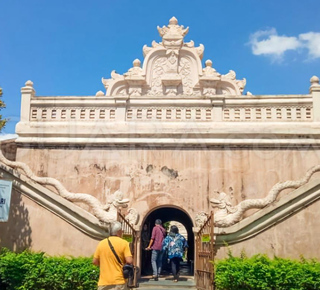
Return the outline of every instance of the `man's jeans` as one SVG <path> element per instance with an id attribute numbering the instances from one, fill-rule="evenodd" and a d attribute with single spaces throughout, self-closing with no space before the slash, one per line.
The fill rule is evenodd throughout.
<path id="1" fill-rule="evenodd" d="M 162 264 L 163 251 L 161 250 L 152 250 L 151 261 L 153 272 L 153 276 L 157 277 L 158 276 L 159 276 L 161 272 Z"/>

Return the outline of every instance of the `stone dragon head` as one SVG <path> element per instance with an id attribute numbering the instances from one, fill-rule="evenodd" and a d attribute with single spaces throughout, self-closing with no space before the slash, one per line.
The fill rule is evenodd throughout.
<path id="1" fill-rule="evenodd" d="M 120 208 L 124 208 L 128 207 L 128 204 L 130 200 L 126 198 L 124 198 L 124 193 L 119 190 L 116 191 L 108 197 L 107 202 L 104 208 L 106 210 L 110 210 L 112 206 L 113 207 L 117 209 Z"/>

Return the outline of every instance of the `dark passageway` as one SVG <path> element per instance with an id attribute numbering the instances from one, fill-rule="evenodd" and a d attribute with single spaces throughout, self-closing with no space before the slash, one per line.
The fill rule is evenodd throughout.
<path id="1" fill-rule="evenodd" d="M 194 248 L 194 234 L 192 230 L 193 223 L 189 215 L 182 210 L 174 207 L 162 207 L 154 210 L 148 214 L 142 224 L 142 228 L 146 224 L 148 228 L 149 238 L 151 237 L 151 233 L 156 219 L 161 219 L 163 224 L 172 221 L 176 221 L 182 224 L 185 228 L 187 232 L 187 237 L 189 247 L 187 254 L 187 261 L 184 265 L 184 274 L 193 275 Z M 141 251 L 141 271 L 142 275 L 147 275 L 151 273 L 151 262 L 150 264 L 151 255 L 142 248 Z M 163 273 L 169 275 L 170 268 L 169 270 L 166 264 L 166 257 L 164 257 Z"/>

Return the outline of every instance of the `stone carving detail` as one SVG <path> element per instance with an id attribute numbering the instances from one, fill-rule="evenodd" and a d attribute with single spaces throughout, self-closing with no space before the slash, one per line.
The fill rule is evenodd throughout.
<path id="1" fill-rule="evenodd" d="M 191 73 L 191 65 L 190 61 L 187 58 L 183 57 L 182 57 L 180 61 L 179 68 L 179 73 L 182 77 L 182 88 L 181 92 L 183 95 L 187 95 L 189 96 L 193 94 L 192 82 Z"/>
<path id="2" fill-rule="evenodd" d="M 195 226 L 199 228 L 201 228 L 207 220 L 208 218 L 208 214 L 202 211 L 198 213 L 197 213 L 195 217 Z"/>
<path id="3" fill-rule="evenodd" d="M 189 30 L 189 26 L 185 29 L 184 30 L 184 26 L 179 26 L 178 24 L 178 20 L 174 17 L 173 17 L 169 20 L 169 24 L 168 26 L 164 26 L 161 28 L 158 26 L 157 28 L 159 33 L 163 40 L 163 45 L 171 50 L 175 50 L 175 51 L 181 47 L 183 43 L 183 39 L 186 34 L 187 34 Z"/>
<path id="4" fill-rule="evenodd" d="M 162 87 L 161 76 L 165 73 L 164 66 L 166 62 L 166 57 L 160 57 L 158 58 L 157 58 L 152 69 L 151 88 L 148 94 L 150 96 L 158 96 L 163 95 L 163 91 Z"/>
<path id="5" fill-rule="evenodd" d="M 140 68 L 141 63 L 139 59 L 135 59 L 133 62 L 133 67 L 129 69 L 127 73 L 124 74 L 125 77 L 140 76 L 142 76 L 142 71 L 141 66 Z"/>
<path id="6" fill-rule="evenodd" d="M 205 62 L 206 66 L 203 70 L 203 76 L 216 77 L 217 77 L 217 78 L 221 76 L 222 75 L 218 73 L 212 66 L 212 61 L 210 60 L 208 60 Z"/>
<path id="7" fill-rule="evenodd" d="M 72 202 L 76 202 L 83 203 L 87 204 L 92 210 L 93 215 L 98 218 L 102 225 L 105 223 L 110 223 L 117 220 L 117 213 L 119 208 L 127 208 L 130 199 L 125 198 L 123 193 L 119 190 L 108 196 L 107 203 L 104 205 L 97 199 L 93 196 L 89 194 L 81 193 L 74 193 L 67 191 L 63 185 L 57 180 L 53 178 L 49 177 L 39 177 L 35 175 L 29 167 L 29 166 L 24 163 L 11 161 L 5 158 L 0 150 L 0 162 L 3 162 L 4 164 L 13 168 L 22 170 L 28 178 L 40 184 L 52 186 L 55 188 L 60 196 Z M 132 208 L 131 211 L 135 211 Z"/>
<path id="8" fill-rule="evenodd" d="M 130 224 L 135 225 L 138 223 L 139 216 L 138 211 L 134 208 L 130 208 L 129 210 L 128 208 L 128 213 L 125 217 L 125 218 Z"/>
<path id="9" fill-rule="evenodd" d="M 247 210 L 252 209 L 261 209 L 267 206 L 275 201 L 280 192 L 285 189 L 292 188 L 296 189 L 309 182 L 310 179 L 313 174 L 320 171 L 320 164 L 308 170 L 305 176 L 301 180 L 291 181 L 279 182 L 273 186 L 266 197 L 261 199 L 251 199 L 245 200 L 241 202 L 236 206 L 232 206 L 231 201 L 225 192 L 220 192 L 218 198 L 211 198 L 210 201 L 213 207 L 218 209 L 214 215 L 215 225 L 219 227 L 227 227 L 232 225 L 238 222 L 242 219 L 243 215 Z"/>
<path id="10" fill-rule="evenodd" d="M 129 88 L 128 90 L 129 96 L 141 96 L 143 92 L 143 87 L 145 83 L 145 79 L 142 75 L 142 71 L 141 64 L 140 60 L 136 59 L 133 62 L 133 67 L 129 69 L 127 73 L 124 74 L 124 79 L 127 81 Z"/>
<path id="11" fill-rule="evenodd" d="M 199 47 L 195 47 L 194 41 L 184 42 L 184 38 L 190 29 L 178 24 L 178 20 L 173 16 L 169 21 L 169 26 L 157 27 L 159 33 L 162 38 L 162 42 L 152 41 L 152 47 L 144 46 L 143 49 L 144 60 L 142 68 L 139 60 L 135 60 L 131 69 L 123 75 L 119 75 L 114 70 L 111 74 L 111 79 L 101 79 L 107 91 L 106 96 L 126 96 L 130 97 L 153 96 L 167 96 L 172 97 L 183 95 L 198 97 L 202 95 L 211 97 L 219 94 L 242 95 L 247 80 L 237 80 L 235 72 L 231 70 L 223 76 L 212 67 L 212 61 L 206 60 L 206 67 L 202 68 L 201 62 L 204 50 L 204 46 L 200 43 Z"/>

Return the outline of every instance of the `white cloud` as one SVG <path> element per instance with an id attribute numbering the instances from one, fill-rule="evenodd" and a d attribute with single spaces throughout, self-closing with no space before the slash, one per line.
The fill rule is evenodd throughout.
<path id="1" fill-rule="evenodd" d="M 307 49 L 310 58 L 320 58 L 320 33 L 314 32 L 310 32 L 302 34 L 298 36 L 284 36 L 286 35 L 279 36 L 275 28 L 270 28 L 272 29 L 262 31 L 258 31 L 251 35 L 249 44 L 251 45 L 252 53 L 255 55 L 260 55 L 269 56 L 276 59 L 281 59 L 285 52 L 290 51 L 288 50 L 296 51 L 299 53 L 304 50 L 301 48 Z"/>
<path id="2" fill-rule="evenodd" d="M 320 58 L 320 33 L 312 32 L 307 32 L 309 33 L 300 34 L 299 37 L 300 40 L 303 44 L 308 50 L 309 52 L 309 56 L 312 58 Z"/>
<path id="3" fill-rule="evenodd" d="M 301 44 L 296 37 L 278 36 L 277 31 L 273 28 L 265 31 L 259 31 L 251 35 L 251 39 L 250 44 L 251 42 L 252 50 L 253 54 L 258 55 L 268 55 L 281 56 L 285 51 L 290 50 L 294 50 L 298 48 Z"/>
<path id="4" fill-rule="evenodd" d="M 17 138 L 19 136 L 16 134 L 0 134 L 0 141 L 11 139 Z"/>

